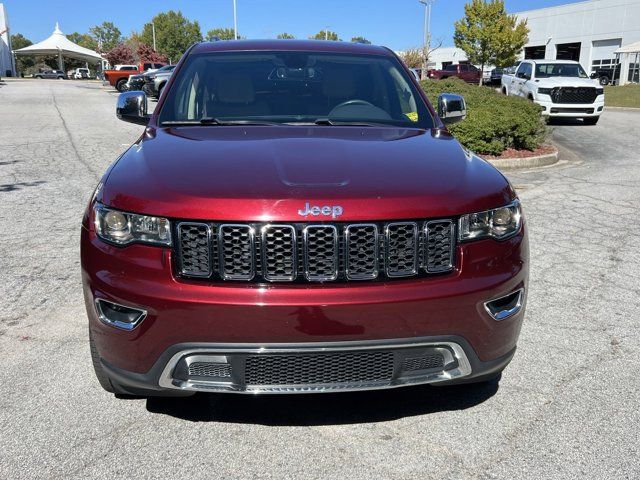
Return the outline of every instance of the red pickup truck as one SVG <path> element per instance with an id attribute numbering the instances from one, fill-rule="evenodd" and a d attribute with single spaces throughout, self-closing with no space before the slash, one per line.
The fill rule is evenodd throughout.
<path id="1" fill-rule="evenodd" d="M 130 75 L 145 71 L 152 69 L 158 69 L 164 66 L 166 63 L 142 62 L 133 67 L 127 65 L 126 68 L 107 70 L 103 71 L 105 80 L 106 81 L 120 92 L 124 91 L 124 87 Z"/>
<path id="2" fill-rule="evenodd" d="M 452 77 L 456 77 L 461 79 L 468 83 L 479 83 L 480 79 L 482 75 L 482 71 L 473 65 L 467 64 L 456 64 L 454 65 L 447 65 L 441 70 L 430 70 L 428 73 L 429 78 L 438 80 Z"/>

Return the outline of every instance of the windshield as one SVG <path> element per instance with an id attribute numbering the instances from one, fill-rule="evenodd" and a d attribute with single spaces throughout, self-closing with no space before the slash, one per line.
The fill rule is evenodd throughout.
<path id="1" fill-rule="evenodd" d="M 565 64 L 563 63 L 544 63 L 540 64 L 536 64 L 536 78 L 563 77 L 587 78 L 588 77 L 581 65 L 570 63 Z"/>
<path id="2" fill-rule="evenodd" d="M 218 125 L 236 122 L 339 125 L 337 124 L 376 124 L 423 128 L 432 128 L 433 121 L 427 107 L 395 57 L 324 53 L 286 52 L 224 52 L 195 55 L 188 57 L 160 112 L 160 124 L 201 123 Z"/>

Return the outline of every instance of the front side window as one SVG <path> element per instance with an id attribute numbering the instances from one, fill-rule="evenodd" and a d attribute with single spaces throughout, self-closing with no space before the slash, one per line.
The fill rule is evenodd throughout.
<path id="1" fill-rule="evenodd" d="M 188 57 L 159 114 L 160 125 L 207 123 L 259 122 L 285 124 L 365 124 L 428 128 L 432 128 L 434 124 L 427 106 L 395 57 L 325 53 L 285 52 L 224 52 L 199 54 Z"/>
<path id="2" fill-rule="evenodd" d="M 588 78 L 587 74 L 579 64 L 567 63 L 538 63 L 536 66 L 536 78 L 563 77 Z"/>

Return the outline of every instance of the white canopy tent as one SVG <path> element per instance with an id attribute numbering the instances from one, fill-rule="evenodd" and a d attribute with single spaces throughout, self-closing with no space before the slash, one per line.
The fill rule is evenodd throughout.
<path id="1" fill-rule="evenodd" d="M 615 51 L 619 61 L 620 74 L 619 85 L 624 85 L 628 83 L 640 83 L 640 42 L 636 42 L 621 47 Z"/>
<path id="2" fill-rule="evenodd" d="M 58 55 L 59 70 L 64 70 L 64 66 L 63 57 L 66 57 L 94 64 L 104 60 L 100 54 L 92 50 L 80 46 L 69 40 L 60 29 L 57 22 L 55 28 L 50 37 L 38 43 L 14 51 L 14 55 Z"/>

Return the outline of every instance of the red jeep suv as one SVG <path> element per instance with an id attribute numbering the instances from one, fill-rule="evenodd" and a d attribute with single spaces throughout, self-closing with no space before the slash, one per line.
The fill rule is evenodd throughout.
<path id="1" fill-rule="evenodd" d="M 144 92 L 126 92 L 119 97 L 115 113 L 120 119 L 146 126 L 141 136 L 108 170 L 97 187 L 84 216 L 81 237 L 82 275 L 92 357 L 98 379 L 106 391 L 122 395 L 188 395 L 194 392 L 282 393 L 366 390 L 430 383 L 444 384 L 486 381 L 499 375 L 513 357 L 524 314 L 528 273 L 528 243 L 520 203 L 510 183 L 490 164 L 461 147 L 445 126 L 466 117 L 464 98 L 449 93 L 439 97 L 437 114 L 411 73 L 390 49 L 369 45 L 316 41 L 242 41 L 197 43 L 185 53 L 150 116 Z"/>

